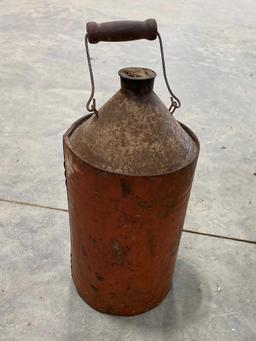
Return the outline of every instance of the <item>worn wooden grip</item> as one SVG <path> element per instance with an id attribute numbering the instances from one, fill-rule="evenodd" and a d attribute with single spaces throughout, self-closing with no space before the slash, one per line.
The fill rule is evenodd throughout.
<path id="1" fill-rule="evenodd" d="M 157 25 L 156 20 L 151 18 L 144 21 L 115 21 L 102 23 L 90 22 L 87 23 L 87 31 L 88 39 L 90 43 L 95 44 L 101 41 L 110 42 L 115 42 L 135 40 L 142 39 L 152 40 L 156 39 L 157 35 Z"/>

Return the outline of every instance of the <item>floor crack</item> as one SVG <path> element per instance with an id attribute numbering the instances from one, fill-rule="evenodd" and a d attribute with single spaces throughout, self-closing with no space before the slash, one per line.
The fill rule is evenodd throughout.
<path id="1" fill-rule="evenodd" d="M 228 240 L 239 242 L 247 243 L 252 244 L 256 244 L 256 241 L 240 238 L 224 236 L 222 235 L 208 233 L 196 231 L 188 229 L 183 229 L 183 232 L 199 235 Z M 27 206 L 40 208 L 47 209 L 64 212 L 68 212 L 68 209 L 59 208 L 43 205 L 20 201 L 0 198 L 0 202 L 4 202 L 14 204 L 22 205 Z"/>
<path id="2" fill-rule="evenodd" d="M 59 208 L 43 205 L 30 203 L 21 201 L 13 200 L 4 199 L 0 198 L 0 202 L 4 202 L 9 203 L 22 205 L 34 207 L 40 208 L 49 209 L 57 211 L 68 212 L 68 209 Z"/>

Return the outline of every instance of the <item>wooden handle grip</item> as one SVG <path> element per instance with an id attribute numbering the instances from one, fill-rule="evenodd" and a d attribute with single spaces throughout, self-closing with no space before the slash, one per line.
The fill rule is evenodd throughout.
<path id="1" fill-rule="evenodd" d="M 87 23 L 87 31 L 88 39 L 90 43 L 95 44 L 101 41 L 109 42 L 113 42 L 128 41 L 142 39 L 152 40 L 156 39 L 157 35 L 157 24 L 155 19 L 148 19 L 144 21 L 115 21 L 102 23 L 90 22 Z"/>

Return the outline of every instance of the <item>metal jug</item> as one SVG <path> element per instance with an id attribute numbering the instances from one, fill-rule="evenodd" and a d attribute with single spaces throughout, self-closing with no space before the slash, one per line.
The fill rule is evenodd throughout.
<path id="1" fill-rule="evenodd" d="M 178 99 L 172 92 L 166 77 L 162 41 L 153 18 L 142 22 L 126 21 L 99 24 L 92 22 L 88 23 L 85 40 L 92 86 L 92 93 L 86 107 L 92 113 L 76 121 L 64 135 L 65 169 L 71 230 L 71 263 L 73 279 L 79 294 L 89 305 L 101 312 L 119 315 L 135 315 L 146 311 L 158 305 L 168 292 L 171 287 L 176 258 L 199 151 L 199 141 L 193 132 L 184 125 L 175 120 L 172 112 L 181 105 Z M 148 39 L 153 40 L 159 37 L 165 81 L 171 94 L 172 104 L 169 110 L 163 103 L 153 90 L 155 72 L 149 69 L 133 67 L 120 70 L 121 89 L 97 111 L 94 96 L 94 84 L 88 46 L 88 42 L 95 43 L 102 41 L 125 41 L 139 39 Z"/>

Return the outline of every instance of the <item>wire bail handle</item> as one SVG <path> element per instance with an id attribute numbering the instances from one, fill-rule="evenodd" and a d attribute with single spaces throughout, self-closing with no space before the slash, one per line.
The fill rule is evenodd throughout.
<path id="1" fill-rule="evenodd" d="M 167 78 L 164 54 L 163 45 L 160 34 L 157 30 L 157 24 L 155 19 L 148 19 L 144 21 L 116 21 L 99 24 L 95 22 L 87 22 L 87 32 L 84 39 L 91 83 L 91 93 L 86 105 L 88 111 L 95 114 L 98 118 L 98 112 L 96 108 L 96 100 L 94 96 L 95 92 L 95 86 L 89 49 L 89 43 L 95 44 L 101 41 L 107 41 L 111 42 L 122 41 L 127 41 L 141 39 L 155 40 L 157 37 L 159 41 L 162 65 L 164 79 L 168 90 L 171 96 L 171 104 L 169 110 L 171 114 L 174 114 L 175 110 L 181 107 L 181 103 L 178 97 L 173 92 L 170 86 Z"/>

